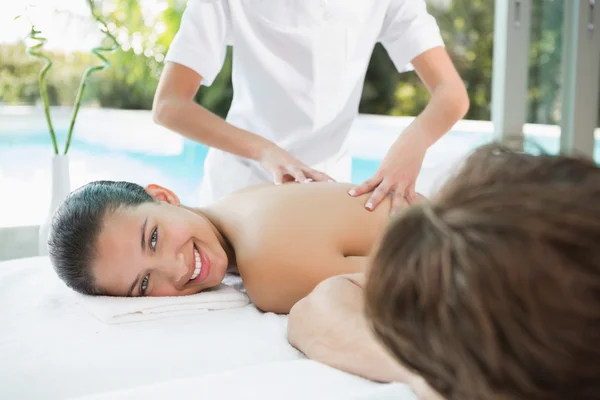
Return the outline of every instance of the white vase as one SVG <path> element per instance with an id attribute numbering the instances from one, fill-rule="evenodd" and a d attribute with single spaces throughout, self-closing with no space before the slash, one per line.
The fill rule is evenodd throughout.
<path id="1" fill-rule="evenodd" d="M 48 235 L 54 213 L 63 200 L 67 197 L 70 192 L 70 183 L 69 160 L 67 155 L 54 155 L 52 159 L 52 169 L 51 196 L 50 207 L 47 215 L 40 225 L 38 239 L 38 253 L 40 256 L 44 256 L 48 254 Z"/>

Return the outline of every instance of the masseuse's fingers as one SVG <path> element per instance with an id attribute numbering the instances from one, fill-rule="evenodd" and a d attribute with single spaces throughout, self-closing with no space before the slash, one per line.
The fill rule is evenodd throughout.
<path id="1" fill-rule="evenodd" d="M 274 183 L 275 185 L 279 185 L 282 184 L 283 180 L 283 175 L 281 170 L 279 169 L 275 169 L 277 170 L 273 171 L 273 177 Z"/>
<path id="2" fill-rule="evenodd" d="M 375 175 L 361 184 L 351 189 L 348 193 L 352 196 L 359 196 L 368 192 L 372 191 L 375 187 L 381 183 L 383 179 L 379 173 L 376 173 Z"/>
<path id="3" fill-rule="evenodd" d="M 392 197 L 391 214 L 393 215 L 401 209 L 408 206 L 409 204 L 406 199 L 404 193 L 406 192 L 401 190 L 396 190 L 395 192 L 394 190 Z"/>
<path id="4" fill-rule="evenodd" d="M 414 204 L 418 202 L 418 198 L 415 189 L 415 184 L 414 182 L 407 186 L 405 190 L 405 197 L 407 201 L 410 205 Z"/>
<path id="5" fill-rule="evenodd" d="M 391 186 L 384 180 L 377 186 L 371 195 L 369 199 L 365 204 L 365 208 L 371 211 L 375 209 L 384 199 L 388 194 L 390 192 Z"/>
<path id="6" fill-rule="evenodd" d="M 333 178 L 326 174 L 320 171 L 315 170 L 307 167 L 307 169 L 305 169 L 305 174 L 311 179 L 316 182 L 336 182 Z"/>
<path id="7" fill-rule="evenodd" d="M 307 182 L 307 178 L 304 173 L 299 167 L 295 166 L 290 166 L 287 168 L 287 172 L 292 176 L 293 176 L 296 181 L 296 182 L 303 183 Z"/>

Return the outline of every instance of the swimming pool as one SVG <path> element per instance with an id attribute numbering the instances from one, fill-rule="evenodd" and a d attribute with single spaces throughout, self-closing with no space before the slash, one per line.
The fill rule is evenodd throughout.
<path id="1" fill-rule="evenodd" d="M 176 155 L 156 155 L 126 150 L 111 149 L 104 146 L 74 139 L 69 152 L 71 187 L 76 188 L 88 182 L 101 179 L 134 181 L 141 184 L 158 183 L 171 189 L 179 196 L 184 204 L 195 205 L 197 197 L 197 192 L 203 176 L 203 163 L 208 149 L 204 146 L 185 139 L 181 153 Z M 4 194 L 0 199 L 0 226 L 35 225 L 44 217 L 50 202 L 50 169 L 52 153 L 50 138 L 43 132 L 33 132 L 24 137 L 3 135 L 0 139 L 0 192 Z M 368 175 L 377 168 L 377 161 L 356 159 L 353 162 L 353 181 L 357 181 Z M 61 143 L 64 143 L 64 130 L 58 134 Z"/>
<path id="2" fill-rule="evenodd" d="M 205 146 L 168 132 L 151 133 L 155 128 L 148 113 L 125 114 L 130 118 L 134 114 L 137 121 L 122 122 L 123 112 L 113 111 L 87 111 L 86 124 L 77 128 L 69 153 L 71 180 L 71 187 L 76 188 L 90 181 L 103 179 L 132 181 L 141 184 L 158 183 L 172 189 L 181 199 L 184 204 L 195 205 L 199 186 L 203 175 L 203 164 L 207 151 Z M 0 227 L 34 225 L 39 224 L 46 214 L 50 201 L 50 169 L 52 150 L 50 138 L 39 119 L 34 122 L 23 115 L 18 128 L 0 125 L 0 220 Z M 348 144 L 352 157 L 352 182 L 360 182 L 370 177 L 376 170 L 381 159 L 397 135 L 410 121 L 388 117 L 361 116 L 353 128 Z M 465 129 L 452 131 L 430 149 L 424 162 L 417 189 L 427 194 L 444 179 L 449 165 L 477 146 L 492 139 L 490 128 L 474 127 L 465 122 Z M 531 137 L 548 152 L 557 153 L 559 144 L 557 136 L 536 134 Z M 59 144 L 64 145 L 66 125 L 63 121 L 56 124 Z M 600 156 L 600 143 L 596 142 L 596 154 Z M 95 118 L 91 113 L 99 113 Z"/>

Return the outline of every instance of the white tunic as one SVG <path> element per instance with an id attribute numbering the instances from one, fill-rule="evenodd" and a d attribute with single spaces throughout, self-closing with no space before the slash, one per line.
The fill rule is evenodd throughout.
<path id="1" fill-rule="evenodd" d="M 427 11 L 425 0 L 190 0 L 177 33 L 166 56 L 166 61 L 181 64 L 195 71 L 203 77 L 202 84 L 209 87 L 221 70 L 228 45 L 233 46 L 233 66 L 232 79 L 234 94 L 227 121 L 236 126 L 262 136 L 274 142 L 308 165 L 333 173 L 335 178 L 348 181 L 350 177 L 350 162 L 344 146 L 350 127 L 357 113 L 367 67 L 375 44 L 381 41 L 399 72 L 410 69 L 410 61 L 420 54 L 443 43 L 436 21 Z M 256 162 L 211 149 L 206 160 L 201 202 L 205 203 L 251 184 L 273 180 Z"/>

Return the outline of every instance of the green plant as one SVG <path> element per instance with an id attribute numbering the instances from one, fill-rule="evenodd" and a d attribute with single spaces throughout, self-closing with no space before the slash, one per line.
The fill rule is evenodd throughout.
<path id="1" fill-rule="evenodd" d="M 117 40 L 110 32 L 106 23 L 101 17 L 96 14 L 94 9 L 93 0 L 87 0 L 92 16 L 101 26 L 101 30 L 110 41 L 111 45 L 107 46 L 96 47 L 92 49 L 92 53 L 102 61 L 102 64 L 88 67 L 84 72 L 80 81 L 69 126 L 66 143 L 63 155 L 67 154 L 71 142 L 73 131 L 83 95 L 89 77 L 94 72 L 107 69 L 111 65 L 108 59 L 101 53 L 111 53 L 116 51 L 119 47 Z M 47 41 L 46 37 L 41 36 L 41 31 L 37 30 L 33 24 L 29 36 L 27 37 L 38 43 L 27 47 L 27 54 L 45 61 L 45 65 L 40 72 L 39 79 L 40 92 L 44 105 L 44 110 L 55 154 L 59 155 L 59 150 L 54 129 L 51 118 L 46 78 L 47 73 L 52 67 L 53 63 L 51 59 L 41 53 L 41 49 Z"/>

